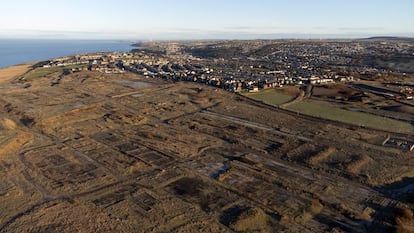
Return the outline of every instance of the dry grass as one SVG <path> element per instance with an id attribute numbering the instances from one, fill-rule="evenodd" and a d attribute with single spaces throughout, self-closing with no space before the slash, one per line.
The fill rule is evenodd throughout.
<path id="1" fill-rule="evenodd" d="M 230 227 L 236 231 L 241 232 L 250 232 L 255 230 L 259 230 L 265 226 L 269 220 L 269 218 L 264 212 L 264 211 L 258 208 L 249 208 L 241 213 L 238 217 L 237 219 Z"/>
<path id="2" fill-rule="evenodd" d="M 313 199 L 310 207 L 310 212 L 315 215 L 320 213 L 324 207 L 323 204 L 320 203 L 319 200 L 315 199 Z"/>
<path id="3" fill-rule="evenodd" d="M 6 138 L 9 137 L 6 143 L 0 146 L 0 158 L 5 156 L 9 156 L 16 153 L 20 150 L 23 145 L 33 140 L 33 136 L 32 134 L 18 129 L 18 128 L 17 124 L 13 121 L 7 118 L 4 118 L 2 123 L 1 124 L 11 132 L 6 134 Z"/>
<path id="4" fill-rule="evenodd" d="M 414 217 L 413 210 L 408 208 L 402 207 L 401 207 L 397 209 L 397 215 L 395 218 L 396 228 L 396 232 L 403 233 L 413 232 L 414 228 Z"/>
<path id="5" fill-rule="evenodd" d="M 353 174 L 357 174 L 360 173 L 360 172 L 364 166 L 365 166 L 370 162 L 372 161 L 372 158 L 366 155 L 364 155 L 362 156 L 356 160 L 350 163 L 347 167 L 347 171 Z"/>
<path id="6" fill-rule="evenodd" d="M 7 118 L 4 118 L 3 121 L 3 127 L 4 125 L 7 129 L 14 130 L 15 130 L 17 126 L 15 122 Z"/>
<path id="7" fill-rule="evenodd" d="M 33 64 L 30 63 L 26 64 L 18 65 L 1 69 L 0 70 L 0 83 L 2 83 L 10 80 L 29 71 L 32 65 Z"/>
<path id="8" fill-rule="evenodd" d="M 366 207 L 363 211 L 358 217 L 359 219 L 367 221 L 372 221 L 372 216 L 375 212 L 375 210 L 369 207 Z"/>
<path id="9" fill-rule="evenodd" d="M 124 229 L 129 226 L 122 226 L 121 222 L 110 218 L 103 210 L 98 208 L 91 203 L 86 203 L 78 202 L 73 204 L 66 202 L 53 202 L 44 205 L 37 209 L 29 216 L 24 216 L 14 223 L 10 225 L 9 230 L 15 232 L 122 232 L 122 228 Z M 80 218 L 72 218 L 67 216 L 84 216 Z"/>
<path id="10" fill-rule="evenodd" d="M 326 159 L 336 151 L 337 150 L 333 147 L 328 147 L 328 148 L 318 153 L 314 156 L 313 156 L 308 160 L 309 164 L 314 165 L 315 165 L 321 161 Z"/>
<path id="11" fill-rule="evenodd" d="M 112 76 L 90 72 L 82 72 L 66 76 L 60 84 L 51 88 L 49 79 L 31 79 L 32 87 L 2 94 L 2 106 L 10 105 L 0 115 L 0 122 L 7 147 L 0 147 L 0 182 L 0 224 L 11 221 L 3 230 L 9 232 L 79 232 L 219 232 L 234 231 L 259 232 L 302 231 L 308 229 L 329 230 L 338 215 L 348 226 L 357 226 L 359 219 L 353 218 L 368 206 L 366 200 L 371 197 L 380 199 L 383 195 L 361 182 L 378 176 L 378 184 L 388 177 L 395 178 L 404 172 L 405 177 L 411 171 L 407 153 L 366 143 L 374 134 L 380 142 L 387 134 L 359 128 L 351 129 L 310 119 L 306 119 L 252 103 L 230 93 L 190 83 L 156 83 L 142 91 L 142 95 L 130 96 L 131 89 L 117 82 L 121 76 Z M 372 212 L 383 210 L 382 205 L 371 210 L 364 211 L 360 218 L 369 220 Z M 48 202 L 28 212 L 24 212 L 44 197 Z M 364 167 L 359 161 L 364 159 L 363 154 L 372 156 Z M 362 173 L 367 176 L 351 176 L 348 170 Z M 304 142 L 295 135 L 303 135 L 311 140 Z M 23 124 L 26 119 L 33 119 L 33 124 Z M 73 203 L 67 201 L 67 196 L 74 197 Z M 275 152 L 270 154 L 264 148 L 269 148 Z M 53 202 L 49 197 L 62 198 Z M 361 141 L 359 134 L 367 134 Z M 404 222 L 407 217 L 401 217 L 399 221 Z M 368 189 L 359 191 L 361 185 Z M 404 224 L 404 229 L 409 229 L 410 225 Z M 136 80 L 148 81 L 137 76 Z M 216 114 L 206 114 L 206 105 L 209 112 Z M 99 82 L 98 77 L 107 77 Z M 117 99 L 112 96 L 124 96 Z M 196 105 L 192 101 L 202 103 Z"/>

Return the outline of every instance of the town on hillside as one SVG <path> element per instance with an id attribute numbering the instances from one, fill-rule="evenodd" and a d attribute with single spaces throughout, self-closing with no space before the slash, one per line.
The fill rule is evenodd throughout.
<path id="1" fill-rule="evenodd" d="M 413 100 L 413 84 L 397 82 L 399 76 L 411 76 L 414 72 L 411 62 L 414 52 L 410 41 L 403 41 L 367 39 L 365 40 L 326 40 L 321 41 L 291 40 L 226 41 L 194 42 L 154 42 L 140 43 L 138 48 L 128 52 L 99 53 L 69 56 L 51 60 L 43 63 L 43 67 L 66 66 L 71 66 L 70 72 L 86 70 L 108 73 L 121 73 L 128 71 L 152 78 L 160 78 L 177 81 L 187 81 L 200 83 L 218 87 L 233 92 L 256 92 L 263 89 L 293 85 L 321 85 L 333 83 L 348 83 L 360 80 L 383 80 L 386 85 L 380 89 L 368 86 L 357 86 L 362 90 L 398 99 Z M 395 65 L 397 59 L 399 66 Z"/>

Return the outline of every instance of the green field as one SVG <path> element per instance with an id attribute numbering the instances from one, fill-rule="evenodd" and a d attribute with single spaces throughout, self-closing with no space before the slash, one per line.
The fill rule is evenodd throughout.
<path id="1" fill-rule="evenodd" d="M 67 66 L 53 67 L 43 68 L 43 67 L 35 69 L 26 74 L 24 78 L 27 80 L 31 80 L 48 76 L 49 75 L 58 72 L 63 72 L 64 69 L 68 69 L 84 67 L 87 66 L 84 64 L 80 64 L 76 65 L 71 65 Z"/>
<path id="2" fill-rule="evenodd" d="M 266 90 L 257 92 L 247 92 L 242 94 L 246 96 L 253 99 L 263 101 L 264 103 L 276 106 L 286 103 L 290 101 L 295 98 L 286 94 L 281 93 L 281 92 L 276 89 L 270 89 Z"/>
<path id="3" fill-rule="evenodd" d="M 409 123 L 392 119 L 379 116 L 367 113 L 351 111 L 339 108 L 324 102 L 318 101 L 304 101 L 289 106 L 288 109 L 307 115 L 328 119 L 342 122 L 354 124 L 355 125 L 395 132 L 406 133 L 414 133 L 414 126 Z"/>

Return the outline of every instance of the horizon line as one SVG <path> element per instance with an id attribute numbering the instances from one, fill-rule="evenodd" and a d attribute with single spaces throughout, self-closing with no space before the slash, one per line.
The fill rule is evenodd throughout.
<path id="1" fill-rule="evenodd" d="M 231 38 L 233 37 L 201 38 L 172 38 L 167 37 L 163 38 L 112 38 L 108 37 L 96 38 L 74 37 L 73 38 L 67 37 L 58 37 L 54 38 L 48 37 L 4 37 L 0 36 L 0 40 L 51 40 L 62 41 L 66 40 L 81 41 L 128 41 L 132 42 L 153 41 L 155 42 L 160 41 L 218 41 L 222 40 L 227 41 L 242 41 L 265 40 L 352 40 L 361 39 L 384 38 L 407 39 L 414 39 L 414 35 L 411 36 L 407 35 L 379 34 L 377 35 L 355 36 L 337 35 L 327 36 L 323 34 L 314 34 L 310 35 L 306 34 L 299 35 L 282 37 L 256 37 L 248 38 L 238 37 Z"/>

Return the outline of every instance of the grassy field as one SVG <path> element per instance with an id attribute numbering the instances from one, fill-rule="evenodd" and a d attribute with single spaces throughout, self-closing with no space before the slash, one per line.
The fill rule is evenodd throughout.
<path id="1" fill-rule="evenodd" d="M 268 104 L 276 106 L 286 103 L 294 99 L 294 97 L 286 94 L 281 93 L 281 92 L 276 89 L 270 89 L 266 90 L 257 92 L 247 92 L 242 94 L 246 96 L 253 99 L 260 100 Z"/>
<path id="2" fill-rule="evenodd" d="M 48 76 L 49 75 L 57 72 L 61 72 L 65 69 L 69 69 L 76 68 L 84 67 L 87 65 L 83 64 L 78 64 L 80 65 L 73 65 L 57 67 L 53 67 L 45 68 L 41 67 L 34 70 L 25 75 L 25 79 L 27 80 L 31 80 Z"/>
<path id="3" fill-rule="evenodd" d="M 308 115 L 342 122 L 354 124 L 360 126 L 390 131 L 394 132 L 409 133 L 414 133 L 414 127 L 409 123 L 375 115 L 366 113 L 349 111 L 349 110 L 342 109 L 320 101 L 304 101 L 292 105 L 287 108 L 292 110 Z"/>
<path id="4" fill-rule="evenodd" d="M 31 80 L 43 77 L 45 77 L 56 72 L 60 72 L 62 69 L 59 67 L 54 67 L 52 68 L 38 68 L 32 71 L 25 75 L 25 79 L 27 80 Z"/>

